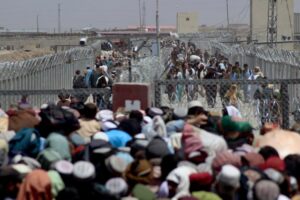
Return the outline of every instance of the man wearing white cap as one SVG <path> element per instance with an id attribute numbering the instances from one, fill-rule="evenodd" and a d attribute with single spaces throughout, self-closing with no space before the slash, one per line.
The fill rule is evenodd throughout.
<path id="1" fill-rule="evenodd" d="M 217 183 L 216 186 L 216 191 L 219 196 L 223 199 L 229 200 L 233 200 L 236 199 L 236 193 L 240 186 L 240 180 L 241 174 L 238 168 L 237 168 L 232 165 L 224 165 L 219 173 L 216 178 Z"/>

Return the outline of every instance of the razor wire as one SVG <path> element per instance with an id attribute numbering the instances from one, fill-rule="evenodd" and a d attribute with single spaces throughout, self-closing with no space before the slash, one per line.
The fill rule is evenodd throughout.
<path id="1" fill-rule="evenodd" d="M 251 122 L 256 128 L 267 122 L 275 122 L 280 123 L 283 127 L 288 128 L 292 117 L 297 110 L 299 113 L 300 103 L 299 98 L 291 96 L 291 92 L 290 87 L 299 87 L 300 83 L 300 79 L 266 80 L 239 80 L 235 81 L 219 79 L 209 80 L 158 80 L 155 84 L 155 105 L 159 107 L 162 106 L 167 106 L 173 108 L 180 106 L 186 107 L 188 103 L 193 100 L 197 100 L 201 102 L 206 109 L 218 112 L 222 111 L 227 106 L 232 105 L 239 109 L 243 115 L 243 117 Z M 237 92 L 241 94 L 237 96 L 237 101 L 234 103 L 225 99 L 226 94 L 232 85 L 237 85 Z M 188 87 L 192 85 L 195 88 L 189 91 Z M 256 91 L 260 92 L 260 96 L 255 95 Z"/>
<path id="2" fill-rule="evenodd" d="M 64 52 L 59 53 L 31 59 L 26 61 L 10 62 L 0 63 L 0 90 L 34 90 L 41 89 L 39 90 L 50 89 L 58 89 L 62 88 L 69 89 L 72 87 L 72 75 L 79 69 L 83 69 L 87 66 L 91 66 L 94 61 L 94 51 L 92 47 L 77 47 Z"/>
<path id="3" fill-rule="evenodd" d="M 248 64 L 250 69 L 252 69 L 256 66 L 260 66 L 260 67 L 264 74 L 269 79 L 296 79 L 300 78 L 300 74 L 299 69 L 300 63 L 298 55 L 296 52 L 278 49 L 273 49 L 263 46 L 258 46 L 253 44 L 247 45 L 230 45 L 221 42 L 232 40 L 232 36 L 224 33 L 214 34 L 215 35 L 203 34 L 188 34 L 180 35 L 179 39 L 169 38 L 165 38 L 163 41 L 164 46 L 161 50 L 161 63 L 157 64 L 157 57 L 149 57 L 141 60 L 132 67 L 132 71 L 134 75 L 133 82 L 143 82 L 152 83 L 159 79 L 164 79 L 164 75 L 169 68 L 165 67 L 170 59 L 170 54 L 172 50 L 172 44 L 179 42 L 190 42 L 195 44 L 200 49 L 209 51 L 211 55 L 217 54 L 221 54 L 227 58 L 228 58 L 231 63 L 238 61 L 241 65 Z M 288 85 L 289 104 L 293 105 L 291 101 L 296 98 L 300 92 L 300 88 L 295 85 Z M 127 71 L 122 71 L 123 81 L 127 81 L 128 73 Z M 258 103 L 262 104 L 262 102 L 253 101 L 252 103 L 254 107 L 258 107 Z M 187 101 L 194 99 L 187 94 L 186 97 Z M 255 119 L 259 115 L 258 111 L 254 112 L 252 108 L 251 113 L 256 113 Z M 161 74 L 158 79 L 157 74 Z"/>
<path id="4" fill-rule="evenodd" d="M 295 79 L 300 77 L 299 66 L 300 68 L 300 59 L 297 53 L 295 52 L 279 49 L 274 49 L 264 46 L 260 46 L 252 44 L 248 45 L 230 45 L 221 42 L 233 41 L 233 37 L 231 34 L 222 32 L 217 32 L 215 33 L 204 33 L 184 34 L 180 34 L 178 38 L 167 37 L 162 40 L 162 45 L 160 63 L 157 63 L 157 57 L 151 56 L 142 59 L 134 63 L 132 67 L 132 73 L 134 73 L 135 78 L 132 82 L 145 82 L 150 83 L 155 81 L 155 77 L 162 77 L 162 75 L 167 69 L 166 67 L 169 60 L 172 49 L 172 44 L 178 42 L 193 43 L 198 48 L 209 51 L 211 55 L 220 54 L 226 57 L 232 63 L 237 61 L 241 64 L 248 64 L 250 69 L 252 69 L 256 66 L 260 66 L 262 71 L 265 75 L 267 77 L 271 79 Z M 122 81 L 128 81 L 128 70 L 123 71 Z"/>
<path id="5" fill-rule="evenodd" d="M 228 58 L 231 63 L 238 61 L 243 64 L 246 63 L 251 67 L 253 67 L 257 65 L 261 67 L 266 74 L 272 78 L 296 78 L 300 77 L 298 73 L 294 73 L 299 70 L 300 66 L 300 58 L 298 52 L 292 51 L 276 48 L 269 48 L 268 46 L 252 44 L 243 45 L 241 44 L 234 44 L 234 37 L 232 34 L 224 32 L 215 32 L 211 33 L 202 33 L 184 34 L 180 34 L 178 40 L 186 43 L 191 42 L 195 44 L 199 48 L 203 50 L 206 49 L 210 51 L 212 56 L 217 52 L 223 55 Z M 287 72 L 284 77 L 282 75 L 283 71 Z M 226 42 L 231 42 L 231 45 Z M 282 67 L 284 70 L 280 70 Z M 275 73 L 271 71 L 272 69 Z"/>

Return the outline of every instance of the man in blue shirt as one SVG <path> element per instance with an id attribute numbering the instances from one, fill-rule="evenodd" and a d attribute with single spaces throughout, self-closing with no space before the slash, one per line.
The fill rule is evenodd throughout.
<path id="1" fill-rule="evenodd" d="M 93 71 L 93 70 L 89 68 L 91 67 L 86 67 L 85 76 L 84 80 L 87 87 L 90 88 L 91 88 L 91 81 L 90 81 Z"/>

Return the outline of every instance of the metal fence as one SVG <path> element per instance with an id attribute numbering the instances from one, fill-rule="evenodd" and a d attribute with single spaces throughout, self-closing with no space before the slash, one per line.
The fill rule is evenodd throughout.
<path id="1" fill-rule="evenodd" d="M 230 46 L 217 42 L 211 42 L 211 50 L 213 54 L 217 52 L 222 54 L 229 58 L 232 64 L 236 61 L 239 61 L 241 65 L 247 63 L 251 67 L 260 66 L 262 70 L 267 77 L 271 79 L 293 79 L 300 78 L 300 71 L 299 73 L 300 65 L 300 58 L 296 52 L 273 48 L 273 49 L 265 46 L 249 45 L 234 45 Z"/>
<path id="2" fill-rule="evenodd" d="M 235 105 L 241 112 L 243 117 L 252 123 L 257 128 L 266 122 L 278 122 L 285 128 L 289 128 L 293 120 L 292 113 L 295 111 L 299 111 L 299 97 L 290 95 L 292 91 L 297 91 L 299 94 L 300 79 L 266 80 L 242 80 L 234 81 L 217 79 L 209 80 L 157 80 L 155 83 L 155 107 L 166 106 L 173 108 L 180 106 L 187 107 L 188 103 L 193 100 L 199 100 L 207 110 L 221 112 L 227 105 Z M 236 89 L 233 93 L 234 87 Z"/>
<path id="3" fill-rule="evenodd" d="M 77 69 L 83 69 L 87 66 L 93 64 L 94 60 L 94 56 L 93 49 L 89 47 L 82 48 L 76 48 L 60 53 L 52 55 L 45 56 L 25 61 L 0 63 L 0 90 L 36 90 L 59 89 L 63 88 L 68 89 L 72 88 L 72 77 Z"/>
<path id="4" fill-rule="evenodd" d="M 260 45 L 252 44 L 246 45 L 230 43 L 233 41 L 233 36 L 229 34 L 220 32 L 221 33 L 207 34 L 203 33 L 191 34 L 181 34 L 179 39 L 183 42 L 191 42 L 195 44 L 199 48 L 203 50 L 207 50 L 213 55 L 217 54 L 221 54 L 228 58 L 231 63 L 238 61 L 242 65 L 247 63 L 251 69 L 255 66 L 260 66 L 265 75 L 270 79 L 293 79 L 300 78 L 300 58 L 298 52 L 291 51 L 275 48 L 270 48 L 265 45 Z"/>
<path id="5" fill-rule="evenodd" d="M 68 89 L 72 89 L 72 79 L 76 70 L 83 70 L 87 66 L 92 66 L 94 62 L 94 47 L 77 47 L 64 52 L 32 59 L 24 61 L 0 63 L 0 101 L 3 107 L 7 108 L 10 102 L 15 104 L 16 96 L 14 95 L 11 96 L 5 95 L 8 90 L 13 92 L 20 91 L 40 91 Z M 35 94 L 36 102 L 40 102 L 44 99 L 51 98 L 45 95 L 45 93 L 40 92 Z M 19 93 L 21 96 L 23 93 Z"/>
<path id="6" fill-rule="evenodd" d="M 101 108 L 111 108 L 111 90 L 106 88 L 101 89 L 99 88 L 95 89 L 89 88 L 83 89 L 60 89 L 52 90 L 54 89 L 48 90 L 0 90 L 0 98 L 1 96 L 0 103 L 2 108 L 6 110 L 11 106 L 18 106 L 19 103 L 22 103 L 21 98 L 24 97 L 26 98 L 26 103 L 35 107 L 40 107 L 44 104 L 52 103 L 56 104 L 60 100 L 59 96 L 67 97 L 66 98 L 71 100 L 74 96 L 78 100 L 86 102 L 90 102 L 95 103 Z"/>
<path id="7" fill-rule="evenodd" d="M 11 63 L 12 62 L 0 63 L 0 101 L 3 107 L 7 108 L 9 104 L 17 102 L 21 95 L 29 93 L 34 105 L 40 105 L 48 101 L 57 99 L 57 94 L 64 89 L 71 89 L 72 85 L 72 80 L 75 70 L 79 69 L 83 69 L 88 65 L 93 65 L 95 52 L 100 49 L 101 43 L 98 41 L 89 46 L 76 48 L 60 53 L 24 61 Z M 300 59 L 296 53 L 288 51 L 252 45 L 230 45 L 221 43 L 224 39 L 229 40 L 230 36 L 222 35 L 212 40 L 203 34 L 197 35 L 188 35 L 180 36 L 180 40 L 194 43 L 198 48 L 209 50 L 211 54 L 221 54 L 228 58 L 231 63 L 238 61 L 242 64 L 247 63 L 251 68 L 258 65 L 269 79 L 265 84 L 273 84 L 275 88 L 279 89 L 281 94 L 284 98 L 278 103 L 283 109 L 282 105 L 292 105 L 287 107 L 285 116 L 289 116 L 291 111 L 296 109 L 292 106 L 299 101 L 298 95 L 299 93 L 298 85 Z M 155 81 L 154 93 L 153 98 L 157 106 L 168 104 L 172 106 L 187 103 L 190 99 L 198 98 L 208 105 L 205 95 L 209 94 L 209 85 L 216 86 L 218 91 L 223 83 L 229 85 L 234 83 L 238 83 L 240 92 L 245 88 L 262 82 L 253 82 L 241 81 L 233 82 L 222 80 L 213 80 L 216 82 L 212 82 L 205 80 L 197 80 L 190 82 L 177 82 L 172 84 L 168 81 L 163 80 Z M 146 82 L 151 83 L 163 73 L 164 69 L 163 64 L 167 62 L 170 55 L 171 47 L 162 49 L 161 65 L 157 64 L 157 58 L 147 58 L 136 64 L 137 68 L 133 66 L 132 71 L 135 78 L 136 82 Z M 259 123 L 259 105 L 266 103 L 255 100 L 250 96 L 249 104 L 240 103 L 243 111 L 244 107 L 249 110 L 243 113 L 256 116 L 251 117 Z M 188 93 L 188 89 L 182 89 L 182 94 L 176 96 L 166 93 L 166 86 L 173 85 L 173 88 L 190 88 L 191 84 L 195 88 L 194 95 Z M 215 99 L 215 108 L 222 108 L 223 103 L 221 97 L 217 95 Z M 288 120 L 282 120 L 284 126 L 288 125 Z M 122 71 L 122 75 L 126 78 L 128 74 Z M 285 98 L 282 94 L 288 94 Z M 206 88 L 204 86 L 208 84 Z"/>

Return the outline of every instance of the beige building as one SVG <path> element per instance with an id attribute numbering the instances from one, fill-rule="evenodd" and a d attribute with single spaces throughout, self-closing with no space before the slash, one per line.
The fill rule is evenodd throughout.
<path id="1" fill-rule="evenodd" d="M 300 13 L 294 13 L 294 40 L 300 40 Z M 295 50 L 296 50 L 300 51 L 300 43 L 296 42 L 298 43 L 294 43 Z"/>
<path id="2" fill-rule="evenodd" d="M 183 12 L 181 13 L 177 13 L 177 33 L 194 33 L 198 32 L 199 25 L 198 20 L 198 13 L 196 12 Z"/>
<path id="3" fill-rule="evenodd" d="M 277 41 L 284 41 L 293 39 L 294 27 L 294 0 L 277 0 L 277 16 L 278 14 L 277 23 Z M 258 40 L 258 42 L 267 42 L 267 34 L 268 12 L 268 4 L 269 0 L 252 0 L 251 9 L 252 7 L 251 13 L 251 17 L 250 21 L 252 26 L 252 40 Z M 288 43 L 284 44 L 277 44 L 277 47 L 290 50 L 293 50 L 293 43 Z"/>
<path id="4" fill-rule="evenodd" d="M 300 13 L 295 13 L 294 16 L 294 39 L 299 40 L 300 40 Z"/>

